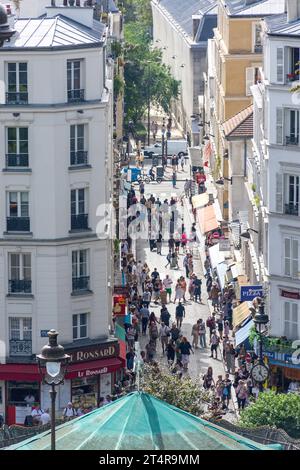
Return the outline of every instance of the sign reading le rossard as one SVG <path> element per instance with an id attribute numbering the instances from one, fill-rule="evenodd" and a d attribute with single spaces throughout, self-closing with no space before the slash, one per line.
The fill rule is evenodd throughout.
<path id="1" fill-rule="evenodd" d="M 73 363 L 78 363 L 115 357 L 119 356 L 119 346 L 117 342 L 116 343 L 100 344 L 93 345 L 65 351 L 70 355 L 70 363 L 75 364 Z"/>

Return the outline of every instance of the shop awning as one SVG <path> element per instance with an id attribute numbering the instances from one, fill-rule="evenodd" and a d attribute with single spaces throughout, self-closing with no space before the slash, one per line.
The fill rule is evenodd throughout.
<path id="1" fill-rule="evenodd" d="M 191 165 L 195 167 L 203 167 L 202 153 L 202 149 L 199 147 L 189 147 L 189 150 Z M 199 131 L 199 128 L 198 129 Z"/>
<path id="2" fill-rule="evenodd" d="M 242 303 L 233 309 L 233 326 L 234 328 L 242 323 L 250 314 L 250 303 L 248 302 L 242 302 Z"/>
<path id="3" fill-rule="evenodd" d="M 85 363 L 71 364 L 68 368 L 66 378 L 69 379 L 80 377 L 87 377 L 100 374 L 113 372 L 123 367 L 123 361 L 119 358 L 108 359 L 86 362 Z M 37 364 L 2 364 L 0 367 L 0 380 L 29 381 L 40 381 L 40 376 Z"/>
<path id="4" fill-rule="evenodd" d="M 207 192 L 205 192 L 205 193 L 193 196 L 192 199 L 192 204 L 194 209 L 202 208 L 203 207 L 207 205 L 209 201 L 209 196 Z"/>
<path id="5" fill-rule="evenodd" d="M 251 318 L 251 320 L 247 322 L 244 326 L 237 331 L 236 330 L 235 337 L 235 346 L 237 346 L 241 344 L 247 340 L 249 336 L 251 328 L 254 324 L 254 322 Z"/>
<path id="6" fill-rule="evenodd" d="M 219 263 L 223 263 L 225 260 L 224 252 L 223 252 L 219 250 L 219 245 L 217 242 L 217 244 L 209 248 L 209 255 L 212 268 L 215 269 Z"/>
<path id="7" fill-rule="evenodd" d="M 227 263 L 223 262 L 217 265 L 216 270 L 219 283 L 220 286 L 222 290 L 224 289 L 226 282 L 226 275 L 228 267 Z"/>
<path id="8" fill-rule="evenodd" d="M 236 299 L 239 300 L 240 300 L 240 291 L 241 291 L 240 287 L 246 285 L 250 285 L 249 281 L 248 280 L 247 276 L 243 275 L 239 275 L 237 278 L 237 283 L 236 281 L 235 287 Z"/>
<path id="9" fill-rule="evenodd" d="M 199 209 L 197 209 L 197 216 L 200 227 L 201 233 L 204 235 L 209 232 L 219 227 L 219 224 L 217 220 L 214 205 L 209 205 L 209 206 Z"/>

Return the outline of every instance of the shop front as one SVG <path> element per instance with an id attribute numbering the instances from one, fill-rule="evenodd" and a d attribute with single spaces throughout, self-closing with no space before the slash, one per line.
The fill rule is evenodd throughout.
<path id="1" fill-rule="evenodd" d="M 298 393 L 300 393 L 300 367 L 299 360 L 295 358 L 292 352 L 287 353 L 278 351 L 267 351 L 269 350 L 263 352 L 264 356 L 267 358 L 270 369 L 270 379 L 269 384 L 271 389 L 281 393 L 288 393 L 293 390 L 298 389 Z"/>
<path id="2" fill-rule="evenodd" d="M 97 407 L 100 401 L 100 397 L 104 397 L 112 393 L 112 388 L 122 373 L 124 362 L 119 356 L 119 343 L 115 340 L 109 340 L 105 342 L 88 344 L 74 348 L 74 344 L 65 346 L 66 353 L 70 355 L 70 360 L 64 384 L 58 388 L 57 413 L 65 407 L 69 401 L 73 402 L 74 406 L 86 409 Z M 41 383 L 41 378 L 36 363 L 26 364 L 8 364 L 0 364 L 0 380 L 3 380 L 4 386 L 0 388 L 3 397 L 3 388 L 4 388 L 3 409 L 7 424 L 24 424 L 27 416 L 31 414 L 32 407 L 40 404 L 43 409 L 50 408 L 49 388 Z"/>

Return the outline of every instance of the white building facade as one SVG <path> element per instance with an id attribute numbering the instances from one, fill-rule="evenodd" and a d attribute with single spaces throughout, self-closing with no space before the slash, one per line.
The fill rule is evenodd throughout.
<path id="1" fill-rule="evenodd" d="M 70 373 L 60 391 L 58 407 L 64 407 L 68 400 L 79 402 L 78 390 L 82 390 L 87 405 L 96 405 L 100 395 L 110 393 L 109 385 L 114 379 L 111 373 L 120 367 L 118 357 L 118 344 L 108 336 L 112 305 L 111 281 L 112 273 L 112 245 L 110 237 L 100 239 L 95 232 L 105 206 L 109 207 L 111 201 L 112 173 L 112 81 L 106 79 L 106 42 L 104 25 L 95 25 L 92 8 L 59 5 L 45 8 L 46 17 L 16 21 L 14 26 L 17 32 L 0 52 L 0 79 L 4 85 L 0 108 L 0 145 L 1 151 L 0 198 L 0 339 L 7 348 L 1 352 L 0 375 L 0 386 L 2 397 L 0 412 L 6 413 L 9 407 L 24 405 L 24 396 L 30 392 L 45 408 L 49 401 L 48 393 L 42 388 L 36 375 L 35 356 L 47 341 L 46 332 L 53 327 L 59 332 L 59 341 L 72 356 Z M 111 366 L 101 360 L 111 357 Z"/>
<path id="2" fill-rule="evenodd" d="M 254 103 L 254 139 L 253 143 L 254 153 L 251 161 L 253 181 L 257 189 L 262 222 L 256 228 L 260 231 L 262 238 L 260 245 L 260 250 L 256 249 L 256 255 L 260 265 L 261 278 L 268 287 L 268 313 L 270 317 L 271 334 L 278 337 L 285 336 L 290 340 L 299 339 L 300 331 L 300 280 L 299 275 L 300 229 L 299 185 L 300 177 L 299 147 L 300 143 L 299 135 L 300 131 L 299 123 L 300 109 L 299 92 L 294 93 L 290 90 L 297 82 L 291 83 L 295 79 L 300 47 L 300 11 L 292 11 L 288 2 L 288 13 L 265 21 L 264 26 L 264 67 L 262 83 L 253 87 Z M 252 244 L 257 235 L 253 234 L 253 239 L 246 243 Z"/>

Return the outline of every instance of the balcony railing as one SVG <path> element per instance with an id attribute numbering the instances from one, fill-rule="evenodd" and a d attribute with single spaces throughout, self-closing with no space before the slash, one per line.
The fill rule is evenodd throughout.
<path id="1" fill-rule="evenodd" d="M 85 90 L 83 89 L 75 89 L 71 90 L 68 90 L 68 102 L 79 102 L 84 101 L 84 95 Z"/>
<path id="2" fill-rule="evenodd" d="M 23 293 L 27 294 L 31 294 L 32 290 L 31 288 L 32 284 L 32 281 L 30 280 L 9 280 L 9 294 L 19 294 Z"/>
<path id="3" fill-rule="evenodd" d="M 298 145 L 299 143 L 299 137 L 297 136 L 286 136 L 286 145 Z"/>
<path id="4" fill-rule="evenodd" d="M 30 218 L 28 217 L 7 217 L 7 231 L 10 232 L 29 232 L 30 230 Z"/>
<path id="5" fill-rule="evenodd" d="M 28 159 L 28 154 L 6 154 L 6 166 L 7 168 L 11 168 L 28 167 L 29 157 Z"/>
<path id="6" fill-rule="evenodd" d="M 72 292 L 89 290 L 90 286 L 90 277 L 88 276 L 83 276 L 76 278 L 72 278 L 72 289 L 74 291 Z"/>
<path id="7" fill-rule="evenodd" d="M 254 52 L 257 53 L 262 53 L 263 49 L 263 46 L 258 44 L 257 43 L 254 47 Z"/>
<path id="8" fill-rule="evenodd" d="M 288 203 L 289 204 L 285 204 L 285 214 L 298 216 L 299 214 L 299 206 L 298 204 Z"/>
<path id="9" fill-rule="evenodd" d="M 74 151 L 70 153 L 70 162 L 71 166 L 83 165 L 87 165 L 88 161 L 88 152 L 86 151 Z"/>
<path id="10" fill-rule="evenodd" d="M 9 341 L 10 351 L 10 356 L 28 356 L 32 355 L 32 341 L 30 340 L 17 340 L 13 339 Z"/>
<path id="11" fill-rule="evenodd" d="M 17 105 L 24 105 L 28 104 L 28 92 L 6 92 L 6 104 Z"/>
<path id="12" fill-rule="evenodd" d="M 76 215 L 71 215 L 71 230 L 81 230 L 88 229 L 88 214 L 80 214 Z"/>

